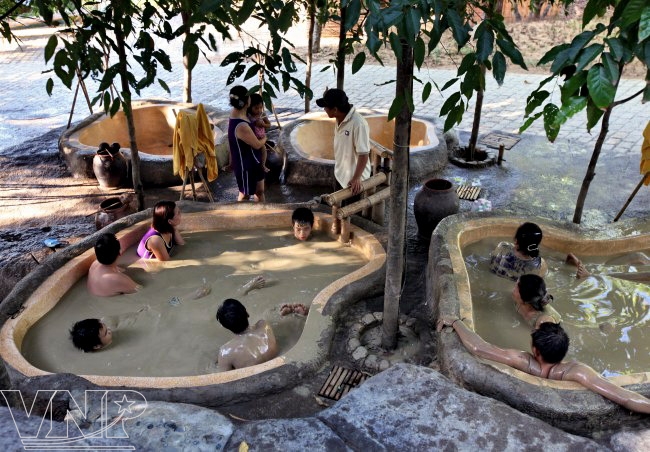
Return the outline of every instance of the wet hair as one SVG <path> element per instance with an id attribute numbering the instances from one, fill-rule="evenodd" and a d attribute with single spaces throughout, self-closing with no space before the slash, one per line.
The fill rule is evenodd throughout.
<path id="1" fill-rule="evenodd" d="M 542 277 L 534 274 L 525 274 L 520 276 L 518 282 L 519 293 L 523 302 L 532 306 L 537 311 L 543 311 L 544 307 L 553 300 L 553 296 L 547 293 L 545 281 Z"/>
<path id="2" fill-rule="evenodd" d="M 248 90 L 244 86 L 238 85 L 233 87 L 230 91 L 229 96 L 229 102 L 232 107 L 240 110 L 244 108 L 247 104 L 249 95 L 248 94 Z"/>
<path id="3" fill-rule="evenodd" d="M 76 322 L 70 331 L 70 337 L 75 347 L 86 352 L 90 352 L 96 350 L 96 347 L 102 345 L 99 335 L 102 324 L 99 319 L 94 318 L 92 319 L 87 319 Z"/>
<path id="4" fill-rule="evenodd" d="M 161 233 L 173 232 L 174 230 L 173 226 L 169 224 L 169 220 L 173 219 L 175 215 L 175 210 L 176 206 L 175 202 L 163 200 L 155 204 L 153 211 L 153 216 L 152 227 L 157 231 Z"/>
<path id="5" fill-rule="evenodd" d="M 305 207 L 298 207 L 293 211 L 292 216 L 292 225 L 297 223 L 302 224 L 308 224 L 313 227 L 314 221 L 314 216 L 311 210 Z"/>
<path id="6" fill-rule="evenodd" d="M 121 246 L 119 241 L 113 233 L 104 233 L 96 241 L 94 248 L 97 261 L 104 265 L 112 265 L 117 259 L 119 257 Z"/>
<path id="7" fill-rule="evenodd" d="M 248 319 L 249 315 L 242 303 L 235 299 L 226 299 L 218 309 L 216 315 L 217 320 L 221 323 L 221 325 L 236 334 L 240 334 L 248 328 L 249 324 Z"/>
<path id="8" fill-rule="evenodd" d="M 542 232 L 538 225 L 528 222 L 524 222 L 517 230 L 515 236 L 519 251 L 523 254 L 532 257 L 537 257 L 539 254 L 539 245 L 543 237 Z"/>
<path id="9" fill-rule="evenodd" d="M 250 95 L 250 104 L 248 108 L 247 112 L 248 116 L 253 114 L 252 109 L 255 106 L 264 103 L 263 98 L 260 94 L 256 93 L 254 93 Z"/>
<path id="10" fill-rule="evenodd" d="M 568 350 L 570 341 L 568 335 L 560 325 L 550 322 L 543 322 L 539 328 L 531 333 L 532 339 L 532 344 L 540 353 L 544 361 L 548 363 L 560 363 L 564 358 Z"/>

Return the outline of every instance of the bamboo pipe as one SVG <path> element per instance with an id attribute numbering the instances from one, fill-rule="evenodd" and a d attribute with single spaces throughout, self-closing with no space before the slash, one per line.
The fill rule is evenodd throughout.
<path id="1" fill-rule="evenodd" d="M 351 188 L 344 188 L 344 189 L 337 191 L 333 193 L 324 195 L 323 199 L 328 205 L 332 206 L 335 204 L 339 204 L 340 202 L 353 196 Z M 383 172 L 375 175 L 365 180 L 361 181 L 362 191 L 365 191 L 371 188 L 378 186 L 386 181 L 386 176 Z"/>
<path id="2" fill-rule="evenodd" d="M 370 196 L 347 206 L 339 208 L 336 213 L 336 218 L 341 219 L 346 218 L 364 209 L 372 206 L 387 199 L 390 195 L 390 187 L 386 187 L 386 188 Z"/>

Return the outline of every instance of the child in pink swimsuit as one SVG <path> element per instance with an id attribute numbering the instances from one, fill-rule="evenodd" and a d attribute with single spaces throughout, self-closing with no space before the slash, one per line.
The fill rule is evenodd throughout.
<path id="1" fill-rule="evenodd" d="M 247 115 L 255 136 L 259 139 L 266 137 L 266 130 L 270 128 L 270 122 L 268 118 L 264 113 L 264 105 L 262 95 L 255 93 L 250 95 L 250 104 L 247 111 Z M 262 167 L 265 173 L 271 171 L 266 167 L 267 153 L 266 145 L 261 149 L 262 155 Z"/>

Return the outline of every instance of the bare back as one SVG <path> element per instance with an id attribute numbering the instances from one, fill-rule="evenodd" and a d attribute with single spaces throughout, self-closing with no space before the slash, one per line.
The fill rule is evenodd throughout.
<path id="1" fill-rule="evenodd" d="M 237 336 L 223 345 L 219 350 L 218 367 L 218 371 L 226 371 L 246 367 L 265 362 L 277 356 L 277 346 L 274 334 L 269 324 L 265 320 L 260 320 L 245 332 Z"/>
<path id="2" fill-rule="evenodd" d="M 95 260 L 91 265 L 88 275 L 87 286 L 90 293 L 96 296 L 106 297 L 124 294 L 135 293 L 139 287 L 130 277 L 124 274 L 120 268 L 115 265 L 104 265 Z"/>

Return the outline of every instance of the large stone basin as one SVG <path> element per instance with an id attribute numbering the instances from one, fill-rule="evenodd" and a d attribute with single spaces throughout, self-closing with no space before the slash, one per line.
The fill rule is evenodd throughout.
<path id="1" fill-rule="evenodd" d="M 333 139 L 336 120 L 328 118 L 326 114 L 321 112 L 306 115 L 284 127 L 280 137 L 280 144 L 287 155 L 286 177 L 287 183 L 301 185 L 332 185 L 334 181 L 334 160 Z M 419 118 L 413 118 L 411 130 L 410 151 L 410 176 L 418 179 L 445 166 L 447 162 L 447 149 L 445 141 L 432 122 Z M 369 125 L 371 139 L 391 150 L 393 149 L 394 121 L 387 122 L 387 115 L 364 115 Z"/>
<path id="2" fill-rule="evenodd" d="M 5 363 L 13 388 L 33 395 L 38 389 L 50 389 L 54 386 L 68 390 L 89 387 L 138 389 L 148 400 L 163 400 L 213 406 L 244 399 L 298 384 L 301 376 L 318 369 L 327 356 L 335 326 L 335 318 L 343 307 L 373 292 L 379 293 L 383 285 L 384 250 L 373 235 L 355 227 L 352 245 L 368 260 L 364 266 L 325 287 L 311 301 L 311 308 L 302 333 L 295 346 L 282 355 L 262 364 L 226 372 L 180 377 L 155 377 L 56 374 L 35 367 L 21 355 L 21 344 L 28 330 L 53 308 L 70 288 L 85 275 L 94 258 L 92 246 L 101 232 L 116 232 L 124 247 L 136 244 L 149 226 L 151 209 L 120 219 L 76 245 L 60 250 L 19 283 L 3 303 L 1 311 L 6 322 L 0 332 L 0 354 Z M 246 230 L 264 228 L 291 228 L 291 211 L 284 206 L 221 206 L 211 209 L 191 203 L 182 202 L 184 229 L 191 231 L 222 230 Z M 316 212 L 315 230 L 328 234 L 332 221 L 332 216 Z M 12 312 L 22 304 L 25 309 L 15 318 L 7 318 L 7 313 Z"/>
<path id="3" fill-rule="evenodd" d="M 532 221 L 540 225 L 544 233 L 542 248 L 563 253 L 572 252 L 581 257 L 618 255 L 641 250 L 648 250 L 650 246 L 650 225 L 646 222 L 631 222 L 626 225 L 619 224 L 597 231 L 582 232 L 577 226 L 535 218 L 501 217 L 495 214 L 473 214 L 452 215 L 442 221 L 433 232 L 429 252 L 429 265 L 427 271 L 427 297 L 433 309 L 432 315 L 435 319 L 442 315 L 467 318 L 466 322 L 473 329 L 476 321 L 467 269 L 464 262 L 463 247 L 486 238 L 494 238 L 495 244 L 503 237 L 513 237 L 518 226 L 525 221 Z M 439 359 L 441 371 L 464 387 L 502 401 L 520 410 L 570 432 L 581 434 L 596 430 L 600 431 L 624 425 L 631 426 L 645 417 L 631 412 L 576 383 L 550 380 L 532 376 L 509 367 L 475 357 L 464 347 L 454 332 L 442 331 L 439 340 Z M 613 377 L 610 381 L 650 397 L 650 371 Z M 519 348 L 528 350 L 529 344 L 522 344 Z"/>
<path id="4" fill-rule="evenodd" d="M 172 150 L 173 135 L 177 112 L 181 110 L 196 110 L 197 105 L 184 103 L 173 103 L 161 101 L 141 101 L 134 103 L 133 111 L 140 162 L 141 180 L 145 186 L 170 186 L 183 184 L 181 178 L 173 173 Z M 122 151 L 129 162 L 131 158 L 130 141 L 124 111 L 119 111 L 115 116 L 111 117 L 101 113 L 91 115 L 64 133 L 59 140 L 59 149 L 74 177 L 87 178 L 94 178 L 93 167 L 93 158 L 101 142 L 119 143 Z M 227 135 L 220 128 L 214 127 L 214 137 L 219 167 L 225 166 L 228 158 Z M 228 114 L 204 106 L 213 124 Z"/>

